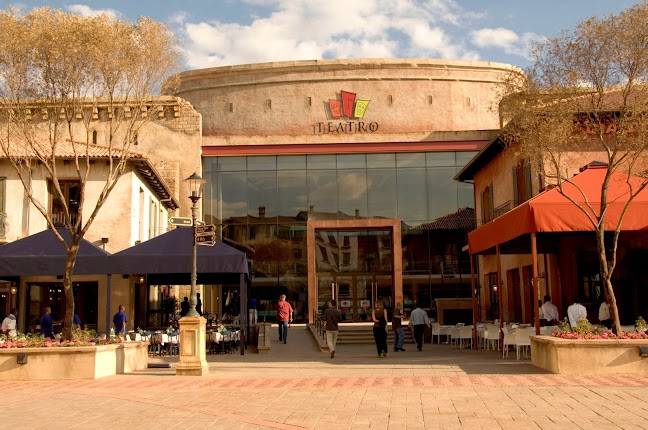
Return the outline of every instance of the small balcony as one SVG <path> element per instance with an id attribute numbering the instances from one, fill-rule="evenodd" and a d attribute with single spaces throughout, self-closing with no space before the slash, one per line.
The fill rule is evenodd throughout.
<path id="1" fill-rule="evenodd" d="M 514 202 L 511 200 L 508 201 L 494 208 L 493 213 L 493 219 L 498 217 L 506 213 L 511 210 L 515 207 Z"/>
<path id="2" fill-rule="evenodd" d="M 65 227 L 65 213 L 61 211 L 57 211 L 55 212 L 51 212 L 50 215 L 52 221 L 55 227 Z M 71 216 L 71 222 L 73 225 L 76 221 L 77 217 L 76 213 L 73 213 L 69 216 Z"/>

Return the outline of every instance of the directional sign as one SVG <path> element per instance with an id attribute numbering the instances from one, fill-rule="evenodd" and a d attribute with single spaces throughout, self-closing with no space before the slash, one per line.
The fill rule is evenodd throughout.
<path id="1" fill-rule="evenodd" d="M 196 227 L 196 235 L 201 235 L 209 233 L 210 234 L 215 234 L 216 230 L 216 229 L 215 225 L 200 225 Z"/>
<path id="2" fill-rule="evenodd" d="M 192 219 L 189 217 L 173 217 L 168 220 L 169 224 L 177 226 L 192 226 Z"/>
<path id="3" fill-rule="evenodd" d="M 196 225 L 199 226 L 205 225 L 205 222 L 202 220 L 196 220 Z"/>
<path id="4" fill-rule="evenodd" d="M 210 246 L 214 246 L 216 241 L 216 238 L 214 234 L 207 235 L 206 233 L 206 235 L 196 236 L 196 243 L 199 245 Z"/>

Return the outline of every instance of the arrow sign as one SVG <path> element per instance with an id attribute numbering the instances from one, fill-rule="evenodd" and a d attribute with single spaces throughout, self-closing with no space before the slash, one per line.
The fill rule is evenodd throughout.
<path id="1" fill-rule="evenodd" d="M 207 233 L 214 234 L 215 234 L 216 230 L 216 229 L 215 225 L 200 225 L 196 227 L 196 235 L 202 235 Z"/>
<path id="2" fill-rule="evenodd" d="M 192 226 L 192 219 L 188 217 L 173 217 L 168 220 L 169 224 L 177 226 Z"/>
<path id="3" fill-rule="evenodd" d="M 196 244 L 199 245 L 210 246 L 214 246 L 216 241 L 215 234 L 211 233 L 212 234 L 207 234 L 199 236 L 197 234 L 196 239 Z"/>

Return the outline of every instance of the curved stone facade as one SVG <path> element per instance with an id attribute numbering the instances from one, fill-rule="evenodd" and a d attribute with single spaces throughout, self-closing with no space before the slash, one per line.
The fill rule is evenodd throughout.
<path id="1" fill-rule="evenodd" d="M 499 121 L 496 107 L 500 97 L 499 84 L 507 75 L 520 71 L 513 66 L 488 62 L 435 60 L 373 59 L 369 60 L 322 60 L 267 63 L 221 67 L 183 72 L 178 75 L 178 84 L 174 94 L 187 100 L 203 115 L 203 145 L 226 145 L 302 143 L 363 142 L 449 140 L 448 133 L 499 129 Z M 330 100 L 341 100 L 341 91 L 355 93 L 357 99 L 368 100 L 364 116 L 333 118 Z M 435 134 L 446 135 L 435 138 Z"/>

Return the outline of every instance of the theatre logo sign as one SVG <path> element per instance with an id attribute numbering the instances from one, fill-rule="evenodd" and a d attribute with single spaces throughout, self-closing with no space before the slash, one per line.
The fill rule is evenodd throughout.
<path id="1" fill-rule="evenodd" d="M 374 121 L 368 122 L 363 120 L 369 104 L 371 100 L 358 98 L 356 93 L 342 90 L 340 93 L 340 99 L 332 99 L 328 100 L 328 115 L 331 120 L 324 122 L 318 122 L 313 125 L 313 132 L 316 135 L 329 134 L 346 134 L 373 133 L 377 132 L 379 128 L 379 124 Z"/>

